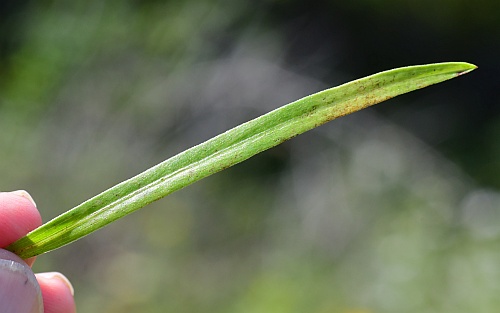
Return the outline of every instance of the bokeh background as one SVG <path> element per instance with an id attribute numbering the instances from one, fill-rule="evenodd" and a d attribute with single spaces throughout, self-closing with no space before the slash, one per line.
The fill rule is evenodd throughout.
<path id="1" fill-rule="evenodd" d="M 0 2 L 0 190 L 27 189 L 35 199 L 45 221 L 50 219 L 103 190 L 175 154 L 236 125 L 308 94 L 383 70 L 401 66 L 446 61 L 468 61 L 480 67 L 469 75 L 400 97 L 320 127 L 234 167 L 169 196 L 73 244 L 37 258 L 35 271 L 62 271 L 73 281 L 79 312 L 151 312 L 306 313 L 495 312 L 500 310 L 500 83 L 500 0 L 389 1 L 205 0 L 140 1 L 124 0 L 22 1 Z"/>

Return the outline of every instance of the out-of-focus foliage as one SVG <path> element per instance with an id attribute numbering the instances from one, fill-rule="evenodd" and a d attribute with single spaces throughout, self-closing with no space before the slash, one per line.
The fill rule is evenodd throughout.
<path id="1" fill-rule="evenodd" d="M 498 1 L 479 1 L 474 9 L 464 1 L 447 1 L 440 11 L 429 0 L 408 8 L 394 1 L 304 5 L 298 1 L 53 1 L 22 2 L 3 20 L 0 86 L 0 190 L 27 189 L 34 197 L 46 221 L 104 189 L 222 131 L 306 94 L 381 70 L 406 65 L 456 59 L 477 63 L 480 69 L 468 77 L 388 102 L 378 109 L 343 118 L 179 192 L 70 246 L 40 257 L 35 266 L 36 271 L 61 270 L 74 282 L 79 312 L 337 312 L 342 313 L 399 312 L 493 312 L 499 309 L 500 252 L 498 248 L 500 206 L 498 148 L 498 90 L 492 87 L 498 73 L 498 9 Z M 445 13 L 453 23 L 442 26 Z M 491 187 L 483 187 L 475 181 L 488 182 Z"/>

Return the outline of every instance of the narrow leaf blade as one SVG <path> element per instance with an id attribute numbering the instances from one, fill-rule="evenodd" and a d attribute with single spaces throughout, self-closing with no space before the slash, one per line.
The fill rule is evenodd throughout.
<path id="1" fill-rule="evenodd" d="M 399 95 L 453 78 L 474 70 L 476 66 L 468 63 L 458 62 L 448 62 L 399 68 L 379 73 L 319 92 L 291 103 L 232 129 L 173 157 L 128 180 L 121 183 L 88 200 L 39 227 L 6 248 L 24 258 L 29 258 L 58 248 L 82 237 L 177 190 L 185 187 L 201 179 L 245 160 L 302 133 L 334 119 L 354 112 Z"/>

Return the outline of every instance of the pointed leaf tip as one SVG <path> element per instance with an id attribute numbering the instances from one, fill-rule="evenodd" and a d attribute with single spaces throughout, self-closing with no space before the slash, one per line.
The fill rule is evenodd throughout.
<path id="1" fill-rule="evenodd" d="M 457 73 L 457 76 L 460 76 L 468 73 L 478 68 L 479 67 L 473 64 L 469 63 L 467 63 L 463 62 L 463 70 Z"/>

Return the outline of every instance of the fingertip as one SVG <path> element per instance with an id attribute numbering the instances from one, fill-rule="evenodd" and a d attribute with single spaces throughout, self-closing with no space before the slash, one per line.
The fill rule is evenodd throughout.
<path id="1" fill-rule="evenodd" d="M 41 289 L 33 273 L 27 264 L 16 255 L 9 251 L 0 249 L 0 291 L 0 302 L 1 312 L 43 312 L 43 303 Z"/>
<path id="2" fill-rule="evenodd" d="M 11 193 L 18 196 L 26 199 L 36 208 L 37 206 L 34 200 L 29 193 L 25 190 L 15 190 L 17 191 L 12 191 Z"/>
<path id="3" fill-rule="evenodd" d="M 12 243 L 18 239 L 24 236 L 29 232 L 42 224 L 41 216 L 31 196 L 25 190 L 17 190 L 19 191 L 7 192 L 0 192 L 0 247 L 4 247 Z"/>
<path id="4" fill-rule="evenodd" d="M 74 300 L 74 290 L 68 279 L 60 273 L 56 272 L 49 272 L 47 273 L 43 273 L 35 274 L 36 277 L 40 286 L 43 298 L 45 313 L 76 313 L 76 306 Z"/>

